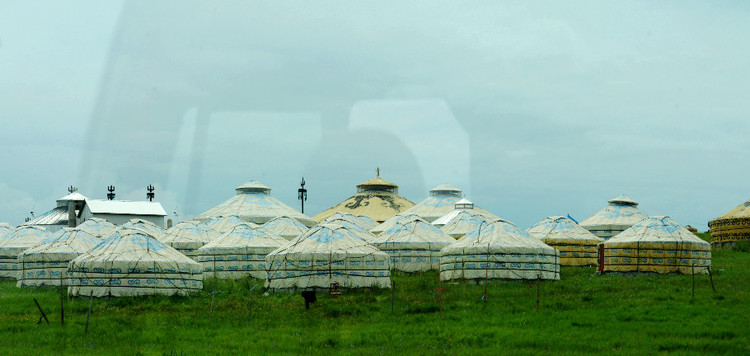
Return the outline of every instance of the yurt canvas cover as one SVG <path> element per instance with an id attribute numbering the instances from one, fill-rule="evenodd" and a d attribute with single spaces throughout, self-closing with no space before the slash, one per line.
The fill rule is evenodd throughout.
<path id="1" fill-rule="evenodd" d="M 668 217 L 652 217 L 643 220 L 614 237 L 602 243 L 604 247 L 604 256 L 603 271 L 630 272 L 682 273 L 686 274 L 697 273 L 707 273 L 711 262 L 711 245 L 706 242 L 672 220 Z"/>
<path id="2" fill-rule="evenodd" d="M 552 247 L 531 236 L 513 224 L 504 220 L 497 220 L 469 233 L 463 238 L 444 248 L 440 260 L 440 279 L 445 280 L 464 279 L 471 280 L 486 279 L 540 279 L 559 280 L 560 276 L 559 252 Z"/>
<path id="3" fill-rule="evenodd" d="M 339 218 L 333 219 L 328 219 L 324 221 L 321 225 L 330 225 L 343 227 L 351 231 L 351 233 L 355 235 L 361 239 L 369 243 L 375 240 L 376 236 L 368 231 L 366 229 L 352 221 L 351 219 Z"/>
<path id="4" fill-rule="evenodd" d="M 135 218 L 128 221 L 124 224 L 122 226 L 123 229 L 132 229 L 144 231 L 147 234 L 159 240 L 163 239 L 165 230 L 163 228 L 149 221 L 143 219 Z"/>
<path id="5" fill-rule="evenodd" d="M 34 226 L 21 226 L 10 233 L 0 238 L 0 277 L 7 278 L 17 278 L 21 267 L 20 261 L 18 259 L 18 255 L 27 249 L 42 243 L 42 241 L 50 236 L 48 232 L 42 228 Z"/>
<path id="6" fill-rule="evenodd" d="M 399 213 L 373 228 L 368 231 L 374 235 L 378 235 L 384 231 L 409 221 L 422 218 L 417 215 L 413 214 Z"/>
<path id="7" fill-rule="evenodd" d="M 188 221 L 183 221 L 174 226 L 166 231 L 161 241 L 196 261 L 197 261 L 197 254 L 196 250 L 220 236 L 220 234 L 212 231 L 204 225 L 195 223 Z"/>
<path id="8" fill-rule="evenodd" d="M 102 241 L 89 233 L 78 229 L 64 228 L 52 236 L 43 240 L 41 245 L 30 248 L 19 254 L 18 259 L 21 265 L 17 286 L 54 286 L 67 285 L 68 273 L 67 268 L 70 261 L 91 250 Z"/>
<path id="9" fill-rule="evenodd" d="M 9 234 L 14 230 L 6 223 L 0 223 L 0 239 L 8 234 Z"/>
<path id="10" fill-rule="evenodd" d="M 334 282 L 342 288 L 373 287 L 391 288 L 389 256 L 358 237 L 344 227 L 323 224 L 312 228 L 303 235 L 293 240 L 267 256 L 268 272 L 266 287 L 274 289 L 284 289 L 297 288 L 301 289 L 316 288 L 329 289 Z"/>
<path id="11" fill-rule="evenodd" d="M 570 218 L 559 216 L 545 218 L 526 231 L 532 236 L 553 247 L 559 251 L 560 260 L 560 264 L 564 266 L 578 266 L 597 265 L 597 245 L 604 240 L 596 236 L 576 223 Z"/>
<path id="12" fill-rule="evenodd" d="M 597 213 L 580 223 L 581 226 L 590 231 L 597 236 L 606 240 L 616 235 L 649 216 L 638 208 L 638 203 L 626 195 L 622 195 L 608 201 L 608 205 Z"/>
<path id="13" fill-rule="evenodd" d="M 231 231 L 200 248 L 196 251 L 199 261 L 203 267 L 205 276 L 226 279 L 235 279 L 247 276 L 260 279 L 266 279 L 266 263 L 265 259 L 267 254 L 289 242 L 285 239 L 260 228 L 253 228 L 245 223 L 237 226 Z"/>
<path id="14" fill-rule="evenodd" d="M 725 214 L 713 220 L 708 223 L 710 230 L 713 246 L 720 247 L 726 244 L 730 245 L 740 241 L 746 241 L 750 240 L 750 199 L 744 203 L 736 207 Z"/>
<path id="15" fill-rule="evenodd" d="M 292 208 L 270 195 L 271 188 L 268 187 L 257 181 L 250 181 L 236 188 L 236 195 L 217 206 L 196 217 L 195 219 L 201 221 L 214 217 L 221 216 L 237 216 L 245 221 L 257 224 L 262 224 L 278 216 L 289 216 L 299 221 L 306 226 L 312 226 L 318 223 L 316 221 Z"/>
<path id="16" fill-rule="evenodd" d="M 460 210 L 452 216 L 448 223 L 439 228 L 446 234 L 456 239 L 461 238 L 468 233 L 477 229 L 481 226 L 485 225 L 494 220 L 474 210 Z"/>
<path id="17" fill-rule="evenodd" d="M 267 222 L 261 226 L 264 230 L 282 237 L 288 240 L 291 240 L 303 234 L 308 228 L 295 219 L 285 216 L 277 217 Z"/>
<path id="18" fill-rule="evenodd" d="M 201 265 L 181 253 L 140 230 L 120 229 L 112 234 L 92 250 L 71 261 L 69 265 L 70 278 L 68 291 L 71 296 L 89 296 L 91 292 L 95 297 L 112 296 L 132 296 L 157 294 L 174 295 L 186 295 L 191 292 L 201 290 L 203 286 Z"/>
<path id="19" fill-rule="evenodd" d="M 204 221 L 194 220 L 190 221 L 205 227 L 217 234 L 220 235 L 230 231 L 240 224 L 246 224 L 254 228 L 258 226 L 257 224 L 251 223 L 243 220 L 237 216 L 219 216 L 215 217 L 212 217 Z"/>
<path id="20" fill-rule="evenodd" d="M 377 177 L 357 185 L 357 193 L 340 203 L 314 216 L 314 220 L 322 222 L 336 213 L 340 213 L 366 216 L 379 223 L 381 223 L 393 216 L 412 207 L 414 203 L 403 197 L 398 194 L 398 186 L 379 177 L 379 172 Z M 373 227 L 367 227 L 368 230 Z"/>
<path id="21" fill-rule="evenodd" d="M 88 233 L 99 239 L 104 239 L 110 235 L 113 232 L 119 228 L 117 226 L 104 219 L 98 218 L 90 218 L 85 221 L 76 227 L 76 229 L 87 232 Z"/>
<path id="22" fill-rule="evenodd" d="M 407 272 L 413 272 L 431 270 L 438 270 L 440 250 L 456 241 L 452 237 L 448 236 L 425 220 L 412 214 L 413 218 L 401 224 L 397 224 L 386 230 L 376 237 L 373 245 L 391 256 L 391 268 Z"/>

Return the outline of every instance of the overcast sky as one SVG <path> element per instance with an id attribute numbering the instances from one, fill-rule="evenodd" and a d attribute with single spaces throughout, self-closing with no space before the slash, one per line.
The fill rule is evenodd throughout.
<path id="1" fill-rule="evenodd" d="M 684 1 L 482 2 L 285 2 L 249 1 L 227 2 L 55 2 L 1 1 L 0 6 L 0 192 L 0 220 L 19 225 L 32 209 L 39 214 L 51 209 L 71 184 L 90 198 L 105 198 L 107 185 L 116 185 L 118 199 L 144 199 L 148 183 L 157 187 L 156 196 L 170 213 L 177 209 L 180 219 L 197 215 L 234 195 L 234 187 L 254 178 L 271 187 L 273 195 L 297 209 L 296 190 L 303 175 L 310 193 L 305 212 L 312 216 L 355 193 L 355 185 L 373 177 L 378 166 L 382 177 L 399 185 L 401 194 L 416 203 L 425 198 L 429 189 L 444 182 L 461 187 L 476 204 L 525 228 L 547 216 L 569 214 L 580 221 L 604 207 L 608 199 L 624 193 L 632 197 L 647 214 L 668 216 L 706 231 L 707 222 L 750 198 L 750 5 L 747 1 L 695 2 Z"/>

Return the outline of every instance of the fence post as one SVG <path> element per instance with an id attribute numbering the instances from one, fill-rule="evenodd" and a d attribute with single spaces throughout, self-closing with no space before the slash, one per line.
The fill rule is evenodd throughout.
<path id="1" fill-rule="evenodd" d="M 49 325 L 49 321 L 46 315 L 42 309 L 42 308 L 36 299 L 37 298 L 33 298 L 33 299 L 41 314 L 41 316 L 37 324 L 40 324 L 42 319 L 43 318 Z"/>
<path id="2" fill-rule="evenodd" d="M 91 290 L 87 317 L 86 322 L 85 329 L 85 333 L 87 333 L 88 329 L 91 312 L 92 307 L 93 295 L 93 290 Z"/>
<path id="3" fill-rule="evenodd" d="M 707 268 L 711 284 L 711 285 L 713 292 L 717 292 L 716 291 L 712 277 L 711 269 L 710 266 L 707 266 Z"/>
<path id="4" fill-rule="evenodd" d="M 65 291 L 63 275 L 66 272 L 62 271 L 60 277 L 60 301 L 61 325 L 64 325 L 64 289 Z"/>
<path id="5" fill-rule="evenodd" d="M 694 300 L 695 294 L 695 265 L 693 264 L 691 264 L 692 280 L 692 297 Z"/>

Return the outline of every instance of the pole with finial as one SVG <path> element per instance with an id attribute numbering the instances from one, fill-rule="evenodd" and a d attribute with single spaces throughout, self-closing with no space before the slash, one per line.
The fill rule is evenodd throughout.
<path id="1" fill-rule="evenodd" d="M 155 188 L 151 185 L 148 185 L 146 189 L 147 189 L 147 199 L 152 202 L 155 195 L 154 192 L 153 194 Z"/>
<path id="2" fill-rule="evenodd" d="M 298 198 L 301 202 L 301 213 L 304 214 L 304 203 L 307 199 L 307 189 L 304 188 L 305 184 L 305 181 L 303 176 L 300 185 L 301 183 L 301 188 L 298 189 Z"/>
<path id="3" fill-rule="evenodd" d="M 78 188 L 71 185 L 68 188 L 69 193 L 77 192 Z"/>
<path id="4" fill-rule="evenodd" d="M 110 200 L 114 200 L 115 196 L 114 190 L 115 192 L 115 186 L 111 185 L 107 187 L 107 189 L 109 193 L 107 193 L 107 199 Z"/>
<path id="5" fill-rule="evenodd" d="M 379 177 L 380 170 L 378 166 L 376 169 L 376 176 Z"/>

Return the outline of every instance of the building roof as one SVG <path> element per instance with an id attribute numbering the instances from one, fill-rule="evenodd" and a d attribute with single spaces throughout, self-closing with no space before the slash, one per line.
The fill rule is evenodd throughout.
<path id="1" fill-rule="evenodd" d="M 65 196 L 58 199 L 57 200 L 58 203 L 62 202 L 75 201 L 84 201 L 89 199 L 76 191 L 73 192 Z"/>
<path id="2" fill-rule="evenodd" d="M 357 193 L 340 203 L 312 217 L 319 222 L 328 218 L 338 212 L 366 216 L 379 223 L 381 223 L 393 216 L 414 206 L 414 203 L 403 197 L 398 194 L 397 185 L 384 180 L 378 176 L 364 183 L 357 185 Z"/>
<path id="3" fill-rule="evenodd" d="M 629 196 L 623 194 L 619 196 L 611 199 L 608 202 L 612 204 L 625 205 L 629 205 L 636 206 L 640 204 L 629 197 Z"/>
<path id="4" fill-rule="evenodd" d="M 34 226 L 41 225 L 39 226 L 50 225 L 63 225 L 67 226 L 69 220 L 68 217 L 68 208 L 64 206 L 59 206 L 22 224 L 21 226 Z"/>
<path id="5" fill-rule="evenodd" d="M 19 260 L 26 262 L 51 261 L 69 261 L 94 248 L 101 240 L 90 234 L 84 231 L 72 228 L 63 228 L 51 237 L 46 238 L 42 240 L 41 244 L 28 249 L 19 255 Z"/>
<path id="6" fill-rule="evenodd" d="M 745 218 L 750 218 L 750 200 L 749 200 L 741 204 L 728 212 L 715 219 L 716 220 L 724 219 Z"/>
<path id="7" fill-rule="evenodd" d="M 245 255 L 252 254 L 266 254 L 289 242 L 285 239 L 262 228 L 254 228 L 246 224 L 241 224 L 236 226 L 230 231 L 217 238 L 198 249 L 197 255 L 233 254 Z"/>
<path id="8" fill-rule="evenodd" d="M 607 206 L 595 214 L 581 222 L 580 225 L 589 230 L 596 230 L 597 228 L 620 227 L 629 227 L 648 217 L 648 215 L 637 207 L 638 203 L 626 196 L 622 195 L 609 201 Z"/>
<path id="9" fill-rule="evenodd" d="M 237 194 L 224 202 L 214 207 L 194 218 L 194 220 L 203 221 L 213 217 L 226 216 L 237 216 L 245 221 L 257 224 L 262 224 L 278 216 L 289 216 L 299 221 L 306 226 L 312 226 L 318 223 L 311 218 L 286 205 L 274 197 L 270 195 L 270 188 L 257 181 L 251 181 L 240 186 L 236 189 Z"/>
<path id="10" fill-rule="evenodd" d="M 261 226 L 263 229 L 270 232 L 290 240 L 306 232 L 308 228 L 295 219 L 285 216 L 279 216 L 267 222 Z"/>
<path id="11" fill-rule="evenodd" d="M 167 216 L 167 213 L 159 202 L 142 201 L 107 200 L 106 200 L 86 199 L 86 205 L 93 214 L 106 214 L 131 215 Z"/>
<path id="12" fill-rule="evenodd" d="M 604 241 L 604 239 L 598 237 L 589 231 L 579 225 L 569 218 L 561 216 L 554 216 L 545 218 L 526 231 L 531 235 L 546 242 L 555 241 L 563 241 L 572 240 L 598 242 Z"/>

